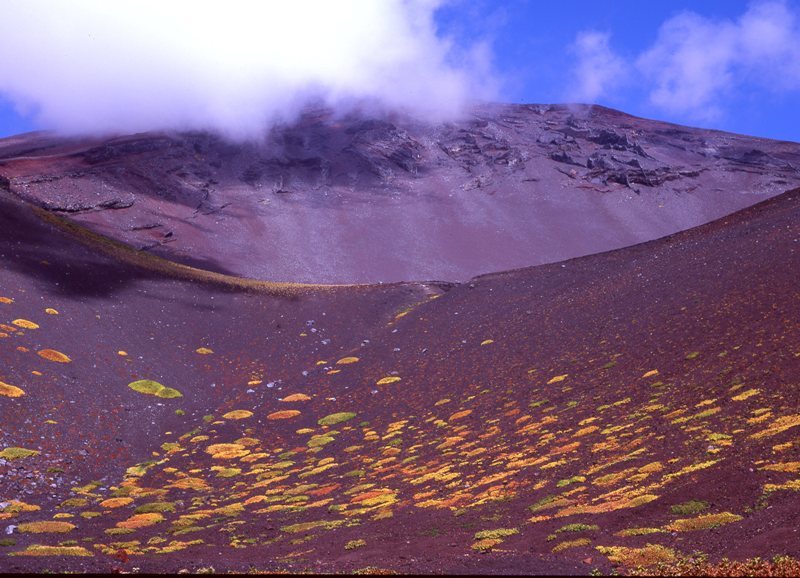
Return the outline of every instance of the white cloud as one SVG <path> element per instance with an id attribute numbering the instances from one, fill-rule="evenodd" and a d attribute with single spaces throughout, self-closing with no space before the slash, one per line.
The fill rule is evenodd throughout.
<path id="1" fill-rule="evenodd" d="M 672 113 L 683 114 L 695 119 L 711 119 L 722 114 L 725 97 L 746 82 L 767 90 L 782 91 L 800 88 L 800 44 L 797 39 L 800 35 L 796 14 L 782 1 L 773 0 L 752 4 L 737 21 L 708 19 L 692 12 L 686 12 L 672 18 L 663 24 L 654 45 L 637 59 L 636 64 L 639 71 L 650 84 L 649 97 L 651 103 Z"/>
<path id="2" fill-rule="evenodd" d="M 291 119 L 312 98 L 343 109 L 364 102 L 425 117 L 444 117 L 456 114 L 467 99 L 493 97 L 484 66 L 480 83 L 463 55 L 455 55 L 448 40 L 438 37 L 432 17 L 440 2 L 432 0 L 294 0 L 290 2 L 233 0 L 222 2 L 207 0 L 2 0 L 0 18 L 4 25 L 0 40 L 0 91 L 24 111 L 34 111 L 40 125 L 67 133 L 143 131 L 153 129 L 215 129 L 235 137 L 256 137 L 272 122 Z"/>
<path id="3" fill-rule="evenodd" d="M 570 47 L 570 51 L 576 56 L 577 62 L 573 72 L 572 85 L 568 93 L 568 99 L 573 102 L 593 103 L 615 91 L 626 79 L 626 68 L 625 61 L 613 51 L 610 45 L 610 34 L 593 31 L 585 31 L 578 34 L 574 44 Z"/>

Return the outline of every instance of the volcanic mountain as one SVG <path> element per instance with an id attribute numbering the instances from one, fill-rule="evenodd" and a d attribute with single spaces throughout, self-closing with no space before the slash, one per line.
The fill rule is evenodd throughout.
<path id="1" fill-rule="evenodd" d="M 705 223 L 800 185 L 800 145 L 643 120 L 599 106 L 484 105 L 476 107 L 458 123 L 427 124 L 401 117 L 381 119 L 335 115 L 329 110 L 308 110 L 295 124 L 274 128 L 260 143 L 236 144 L 205 133 L 147 134 L 101 139 L 63 139 L 40 133 L 0 141 L 0 176 L 13 193 L 37 206 L 65 215 L 95 231 L 157 255 L 210 270 L 264 280 L 315 283 L 367 283 L 421 280 L 464 281 L 475 275 L 552 262 L 632 245 Z"/>
<path id="2" fill-rule="evenodd" d="M 483 199 L 485 211 L 530 189 L 531 202 L 575 213 L 611 238 L 611 223 L 633 235 L 636 213 L 666 228 L 715 215 L 714 198 L 726 207 L 771 198 L 706 224 L 632 246 L 548 264 L 477 276 L 462 282 L 404 282 L 363 285 L 287 284 L 222 274 L 247 265 L 246 259 L 226 261 L 239 238 L 266 215 L 219 216 L 219 228 L 179 224 L 178 208 L 194 211 L 175 183 L 190 179 L 167 168 L 188 159 L 192 141 L 231 154 L 220 164 L 211 198 L 243 199 L 270 177 L 268 161 L 242 161 L 253 150 L 198 135 L 130 137 L 91 143 L 31 135 L 5 140 L 7 187 L 0 191 L 0 529 L 0 570 L 159 571 L 384 571 L 587 574 L 592 571 L 705 568 L 693 551 L 718 559 L 800 555 L 798 492 L 800 488 L 800 188 L 792 187 L 797 145 L 671 127 L 694 142 L 626 133 L 625 123 L 650 123 L 601 109 L 586 114 L 658 161 L 654 139 L 671 154 L 706 159 L 706 169 L 645 185 L 637 180 L 658 171 L 572 165 L 528 152 L 525 171 L 538 162 L 555 191 L 529 184 L 510 166 L 482 161 L 468 169 L 506 183 L 512 192 L 453 189 L 453 204 Z M 322 188 L 269 193 L 273 202 L 297 211 L 377 213 L 418 203 L 437 208 L 448 199 L 418 194 L 413 174 L 375 174 L 365 168 L 392 155 L 375 144 L 352 174 L 373 182 L 326 206 Z M 575 119 L 564 123 L 556 147 L 572 159 L 596 145 L 587 158 L 621 159 L 638 153 L 566 134 L 568 126 L 608 139 Z M 144 250 L 132 238 L 153 229 L 127 230 L 122 224 L 147 217 L 166 219 L 178 240 Z M 364 254 L 338 262 L 349 284 L 375 272 Z M 265 166 L 263 175 L 223 192 L 221 174 L 235 175 L 244 166 Z M 390 250 L 389 224 L 364 221 L 359 235 Z M 530 118 L 575 114 L 564 108 L 497 107 Z M 542 219 L 550 234 L 589 240 L 582 228 Z M 310 248 L 286 245 L 288 263 Z M 285 175 L 304 175 L 302 164 L 290 163 Z M 121 183 L 142 183 L 123 200 Z M 426 170 L 442 176 L 452 169 L 431 164 Z M 419 235 L 442 240 L 447 236 L 420 228 Z M 443 160 L 460 158 L 438 143 Z M 703 186 L 693 193 L 677 188 L 692 182 Z M 250 264 L 257 267 L 263 247 L 256 247 Z M 193 239 L 192 255 L 178 254 Z M 798 569 L 781 558 L 775 566 Z M 703 140 L 715 153 L 695 148 Z"/>

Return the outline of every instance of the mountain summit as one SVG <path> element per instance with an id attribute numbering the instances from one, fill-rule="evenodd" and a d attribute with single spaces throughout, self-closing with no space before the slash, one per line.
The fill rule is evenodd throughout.
<path id="1" fill-rule="evenodd" d="M 630 116 L 604 107 L 490 104 L 476 106 L 462 122 L 433 125 L 405 118 L 338 117 L 328 110 L 307 110 L 295 124 L 273 128 L 260 143 L 235 144 L 206 133 L 142 134 L 102 138 L 66 139 L 41 132 L 0 140 L 0 183 L 22 199 L 147 252 L 214 271 L 265 280 L 317 283 L 365 283 L 423 280 L 462 281 L 479 274 L 562 260 L 632 245 L 702 224 L 800 185 L 800 144 L 684 127 Z"/>

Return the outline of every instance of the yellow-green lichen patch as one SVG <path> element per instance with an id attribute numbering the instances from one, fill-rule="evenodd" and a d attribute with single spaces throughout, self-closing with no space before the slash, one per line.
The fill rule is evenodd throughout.
<path id="1" fill-rule="evenodd" d="M 759 468 L 760 470 L 775 471 L 791 473 L 800 473 L 800 461 L 795 461 L 791 462 L 787 462 L 766 465 Z"/>
<path id="2" fill-rule="evenodd" d="M 706 501 L 691 500 L 680 504 L 673 505 L 670 509 L 672 513 L 680 515 L 696 515 L 708 509 L 709 505 Z"/>
<path id="3" fill-rule="evenodd" d="M 750 389 L 730 398 L 734 401 L 742 401 L 754 396 L 758 395 L 760 393 L 760 389 Z"/>
<path id="4" fill-rule="evenodd" d="M 777 419 L 769 426 L 765 429 L 749 436 L 755 439 L 760 439 L 772 436 L 795 427 L 800 426 L 800 414 L 793 414 L 795 415 L 784 416 Z"/>
<path id="5" fill-rule="evenodd" d="M 153 380 L 138 380 L 128 384 L 129 388 L 139 393 L 156 396 L 160 398 L 169 399 L 182 397 L 182 394 L 177 390 L 163 385 Z"/>
<path id="6" fill-rule="evenodd" d="M 116 523 L 117 528 L 132 530 L 153 525 L 164 521 L 165 519 L 161 513 L 155 512 L 151 513 L 135 514 L 126 520 Z"/>
<path id="7" fill-rule="evenodd" d="M 505 538 L 519 533 L 519 530 L 515 528 L 498 528 L 500 529 L 478 531 L 474 536 L 475 541 L 471 546 L 472 549 L 482 552 L 487 552 L 503 542 Z"/>
<path id="8" fill-rule="evenodd" d="M 318 529 L 323 529 L 327 530 L 334 529 L 344 524 L 344 520 L 331 520 L 333 521 L 319 520 L 321 521 L 316 521 L 300 523 L 283 526 L 279 529 L 284 532 L 292 534 L 309 532 Z"/>
<path id="9" fill-rule="evenodd" d="M 301 412 L 297 410 L 281 410 L 269 414 L 267 417 L 268 420 L 278 420 L 289 419 L 297 416 L 301 414 Z"/>
<path id="10" fill-rule="evenodd" d="M 359 357 L 349 356 L 339 359 L 336 363 L 340 365 L 344 365 L 356 363 L 359 361 Z"/>
<path id="11" fill-rule="evenodd" d="M 72 360 L 66 355 L 56 350 L 50 349 L 44 349 L 37 352 L 39 356 L 49 361 L 60 363 L 70 363 Z"/>
<path id="12" fill-rule="evenodd" d="M 398 376 L 389 376 L 379 379 L 376 383 L 376 385 L 386 385 L 394 383 L 401 381 L 401 378 Z"/>
<path id="13" fill-rule="evenodd" d="M 472 549 L 482 552 L 487 552 L 494 548 L 497 545 L 501 544 L 504 541 L 501 539 L 484 538 L 475 542 L 471 545 Z"/>
<path id="14" fill-rule="evenodd" d="M 25 395 L 25 391 L 20 388 L 0 381 L 0 396 L 8 397 L 13 398 L 17 398 Z"/>
<path id="15" fill-rule="evenodd" d="M 196 353 L 203 355 L 208 355 L 213 353 L 213 350 L 209 348 L 204 347 L 200 347 L 195 350 Z"/>
<path id="16" fill-rule="evenodd" d="M 596 548 L 600 553 L 608 557 L 611 562 L 621 564 L 627 567 L 646 567 L 661 563 L 669 563 L 676 560 L 676 555 L 674 551 L 666 547 L 655 544 L 648 544 L 642 548 L 633 548 L 618 546 L 609 546 L 611 547 L 597 546 Z"/>
<path id="17" fill-rule="evenodd" d="M 665 527 L 669 530 L 679 532 L 685 532 L 710 529 L 742 520 L 744 517 L 728 512 L 724 512 L 716 514 L 709 514 L 687 519 L 678 519 Z"/>
<path id="18" fill-rule="evenodd" d="M 307 401 L 311 399 L 311 397 L 305 394 L 301 393 L 294 393 L 296 394 L 291 394 L 281 399 L 280 401 L 285 402 L 296 402 Z"/>
<path id="19" fill-rule="evenodd" d="M 75 556 L 90 557 L 94 555 L 84 547 L 76 546 L 50 546 L 34 544 L 27 547 L 26 550 L 9 554 L 11 556 L 55 556 L 59 557 L 64 556 Z"/>
<path id="20" fill-rule="evenodd" d="M 625 529 L 615 533 L 616 536 L 625 537 L 635 536 L 646 535 L 657 533 L 666 533 L 667 531 L 662 528 L 642 527 L 632 528 Z"/>
<path id="21" fill-rule="evenodd" d="M 134 514 L 160 513 L 167 512 L 175 512 L 175 504 L 171 502 L 151 502 L 140 506 L 135 509 Z"/>
<path id="22" fill-rule="evenodd" d="M 558 553 L 571 548 L 582 547 L 587 546 L 591 544 L 591 540 L 588 538 L 579 538 L 574 540 L 564 541 L 556 545 L 552 550 L 553 553 Z"/>
<path id="23" fill-rule="evenodd" d="M 362 539 L 354 539 L 356 540 L 351 540 L 347 542 L 344 546 L 345 550 L 351 550 L 362 547 L 366 545 L 366 541 Z"/>
<path id="24" fill-rule="evenodd" d="M 320 425 L 335 425 L 349 420 L 356 417 L 357 413 L 347 412 L 341 412 L 337 413 L 334 413 L 319 419 L 317 423 Z"/>
<path id="25" fill-rule="evenodd" d="M 474 540 L 493 539 L 500 539 L 515 535 L 519 533 L 519 530 L 516 528 L 498 528 L 500 529 L 489 530 L 485 530 L 477 532 L 474 536 Z"/>
<path id="26" fill-rule="evenodd" d="M 253 412 L 248 410 L 233 410 L 223 415 L 222 418 L 226 419 L 237 420 L 249 418 L 253 415 Z"/>
<path id="27" fill-rule="evenodd" d="M 41 510 L 40 506 L 32 504 L 28 504 L 24 502 L 16 500 L 11 500 L 6 507 L 2 510 L 2 514 L 7 515 L 15 515 L 21 513 L 25 513 L 37 511 Z"/>
<path id="28" fill-rule="evenodd" d="M 11 461 L 37 455 L 41 452 L 19 447 L 8 447 L 1 451 L 0 452 L 0 458 L 6 459 Z"/>
<path id="29" fill-rule="evenodd" d="M 31 330 L 37 329 L 41 326 L 33 322 L 25 319 L 16 319 L 11 322 L 18 327 Z"/>
<path id="30" fill-rule="evenodd" d="M 320 435 L 316 435 L 311 437 L 307 443 L 308 448 L 315 448 L 322 447 L 336 440 L 333 436 Z"/>
<path id="31" fill-rule="evenodd" d="M 36 522 L 20 523 L 17 529 L 20 533 L 65 533 L 69 532 L 75 528 L 75 525 L 68 522 L 52 521 L 40 521 Z"/>
<path id="32" fill-rule="evenodd" d="M 223 443 L 219 444 L 214 444 L 207 447 L 206 452 L 216 459 L 233 459 L 242 457 L 251 453 L 244 445 L 233 443 Z"/>
<path id="33" fill-rule="evenodd" d="M 466 409 L 468 410 L 464 410 L 453 413 L 448 419 L 448 421 L 455 421 L 463 418 L 466 417 L 472 413 L 472 410 Z"/>

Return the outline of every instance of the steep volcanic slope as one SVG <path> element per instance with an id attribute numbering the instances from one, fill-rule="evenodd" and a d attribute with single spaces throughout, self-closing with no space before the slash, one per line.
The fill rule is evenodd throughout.
<path id="1" fill-rule="evenodd" d="M 348 570 L 372 565 L 399 570 L 565 572 L 666 560 L 694 550 L 735 557 L 800 553 L 798 546 L 800 318 L 800 189 L 713 223 L 651 243 L 568 262 L 480 277 L 441 293 L 434 287 L 408 285 L 299 291 L 293 300 L 170 280 L 95 256 L 6 203 L 2 214 L 15 214 L 0 230 L 3 242 L 2 311 L 8 336 L 0 341 L 4 382 L 26 391 L 22 397 L 2 397 L 4 444 L 41 452 L 2 464 L 3 519 L 12 526 L 0 569 L 111 569 L 115 567 L 174 571 L 180 568 Z M 134 379 L 152 379 L 180 390 L 184 397 L 162 399 L 126 388 Z M 62 364 L 35 355 L 45 347 L 63 351 L 73 360 Z M 79 268 L 89 263 L 102 272 L 85 282 Z M 20 318 L 40 325 L 27 330 Z"/>
<path id="2" fill-rule="evenodd" d="M 259 144 L 235 145 L 206 134 L 144 134 L 116 138 L 72 141 L 34 134 L 0 141 L 0 174 L 17 195 L 139 248 L 186 263 L 260 279 L 329 283 L 378 282 L 437 279 L 460 282 L 477 274 L 556 261 L 626 246 L 697 226 L 800 184 L 800 145 L 684 127 L 637 118 L 605 108 L 526 105 L 482 105 L 458 123 L 429 125 L 402 118 L 335 117 L 330 111 L 308 111 L 295 125 L 276 128 Z"/>

